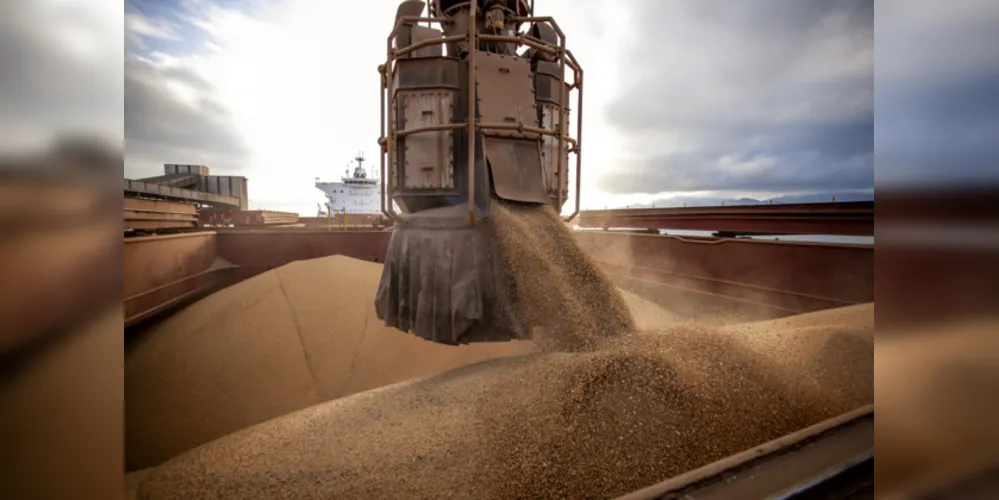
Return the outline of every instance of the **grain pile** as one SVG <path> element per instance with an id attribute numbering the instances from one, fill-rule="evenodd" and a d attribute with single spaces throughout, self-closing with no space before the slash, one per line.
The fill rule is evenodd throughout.
<path id="1" fill-rule="evenodd" d="M 437 345 L 383 326 L 374 313 L 372 300 L 382 268 L 380 264 L 335 256 L 296 262 L 262 274 L 211 295 L 160 322 L 127 350 L 125 371 L 127 464 L 129 470 L 153 465 L 193 447 L 245 427 L 321 402 L 404 380 L 426 376 L 485 359 L 534 351 L 528 342 L 481 344 L 457 347 Z"/>
<path id="2" fill-rule="evenodd" d="M 966 318 L 946 324 L 879 332 L 876 347 L 877 370 L 874 384 L 878 393 L 875 441 L 878 457 L 875 467 L 877 493 L 879 497 L 916 483 L 930 482 L 977 467 L 983 462 L 999 460 L 999 428 L 996 424 L 999 411 L 999 338 L 999 317 Z M 910 493 L 897 498 L 915 498 Z"/>
<path id="3" fill-rule="evenodd" d="M 779 319 L 726 326 L 721 329 L 739 337 L 740 342 L 757 360 L 792 376 L 805 373 L 809 375 L 796 380 L 797 389 L 817 394 L 830 394 L 837 398 L 859 398 L 866 401 L 874 400 L 874 305 L 871 303 L 820 311 Z M 841 364 L 833 360 L 847 360 Z"/>
<path id="4" fill-rule="evenodd" d="M 384 327 L 375 315 L 372 300 L 383 266 L 340 256 L 296 262 L 262 274 L 211 295 L 160 322 L 128 348 L 125 367 L 127 468 L 131 470 L 155 465 L 188 449 L 251 425 L 331 399 L 497 357 L 533 352 L 536 348 L 529 342 L 496 343 L 459 346 L 442 346 Z M 633 295 L 627 299 L 640 313 L 659 322 L 670 321 L 673 315 Z"/>
<path id="5" fill-rule="evenodd" d="M 844 329 L 833 325 L 798 324 L 780 340 L 782 355 L 799 358 L 797 364 L 775 364 L 760 354 L 764 341 L 746 342 L 751 332 L 679 325 L 654 333 L 632 333 L 598 343 L 586 352 L 548 352 L 490 360 L 416 381 L 406 382 L 321 404 L 230 435 L 176 458 L 150 472 L 138 487 L 139 499 L 182 498 L 605 498 L 626 493 L 870 402 L 872 344 L 835 341 Z M 822 376 L 833 367 L 841 367 L 844 379 L 833 381 Z M 830 384 L 853 390 L 828 391 Z M 873 317 L 873 307 L 857 314 Z"/>
<path id="6" fill-rule="evenodd" d="M 635 323 L 636 327 L 639 331 L 645 331 L 656 330 L 672 324 L 683 322 L 684 318 L 674 312 L 664 308 L 656 303 L 641 297 L 635 294 L 622 289 L 617 290 L 626 304 Z"/>
<path id="7" fill-rule="evenodd" d="M 495 199 L 492 203 L 492 228 L 507 272 L 515 315 L 536 330 L 535 342 L 544 349 L 569 350 L 589 349 L 604 339 L 635 330 L 636 325 L 622 297 L 600 269 L 578 245 L 570 230 L 551 206 L 534 206 L 505 203 Z"/>

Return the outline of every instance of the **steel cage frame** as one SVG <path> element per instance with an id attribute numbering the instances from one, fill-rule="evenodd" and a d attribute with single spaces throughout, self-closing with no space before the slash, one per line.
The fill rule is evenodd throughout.
<path id="1" fill-rule="evenodd" d="M 454 9 L 469 6 L 469 27 L 466 34 L 419 41 L 400 48 L 393 48 L 394 42 L 403 25 L 425 23 L 429 27 L 435 23 L 441 25 L 451 22 L 449 17 L 400 16 L 387 38 L 385 64 L 380 67 L 381 91 L 380 173 L 383 180 L 381 192 L 381 213 L 395 222 L 400 219 L 389 201 L 396 187 L 394 175 L 387 175 L 387 161 L 391 161 L 398 138 L 418 133 L 466 128 L 468 135 L 468 224 L 475 223 L 475 134 L 477 130 L 513 130 L 557 137 L 558 165 L 556 176 L 556 199 L 560 208 L 564 202 L 562 185 L 563 177 L 568 175 L 568 154 L 574 154 L 576 175 L 574 206 L 572 214 L 563 218 L 568 223 L 580 213 L 583 82 L 583 71 L 575 57 L 566 47 L 566 36 L 551 16 L 512 16 L 511 22 L 531 24 L 546 23 L 552 26 L 559 39 L 558 47 L 526 34 L 514 36 L 479 34 L 477 26 L 477 2 L 471 1 L 456 5 Z M 559 85 L 558 120 L 555 131 L 523 124 L 481 123 L 476 119 L 476 75 L 475 58 L 479 41 L 514 43 L 518 48 L 526 46 L 557 56 L 560 70 Z M 465 122 L 416 127 L 399 131 L 396 123 L 388 119 L 388 114 L 396 105 L 396 89 L 394 84 L 397 59 L 425 47 L 448 44 L 468 40 L 468 114 Z M 576 138 L 569 137 L 565 110 L 569 94 L 573 89 L 577 89 Z M 567 89 L 565 70 L 568 66 L 573 72 L 573 82 Z"/>

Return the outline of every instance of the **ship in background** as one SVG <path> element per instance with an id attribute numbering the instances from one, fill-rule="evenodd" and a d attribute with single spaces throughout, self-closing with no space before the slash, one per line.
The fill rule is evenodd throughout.
<path id="1" fill-rule="evenodd" d="M 318 210 L 318 217 L 343 214 L 348 217 L 359 216 L 363 219 L 376 218 L 380 216 L 380 196 L 381 184 L 374 172 L 369 173 L 364 167 L 365 159 L 361 152 L 354 159 L 353 174 L 349 164 L 340 182 L 326 182 L 317 177 L 314 185 L 325 194 L 327 201 Z"/>

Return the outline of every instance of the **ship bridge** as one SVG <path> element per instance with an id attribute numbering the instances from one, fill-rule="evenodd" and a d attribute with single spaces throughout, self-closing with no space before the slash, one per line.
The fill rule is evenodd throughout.
<path id="1" fill-rule="evenodd" d="M 316 179 L 315 186 L 324 193 L 327 199 L 325 206 L 328 211 L 333 213 L 356 214 L 380 214 L 380 197 L 381 185 L 379 179 L 373 175 L 369 176 L 363 165 L 365 160 L 363 154 L 358 154 L 354 160 L 355 165 L 352 173 L 349 165 L 339 182 L 327 182 Z"/>

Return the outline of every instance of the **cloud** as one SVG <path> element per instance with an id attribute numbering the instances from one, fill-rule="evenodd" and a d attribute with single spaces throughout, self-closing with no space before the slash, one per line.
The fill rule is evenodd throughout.
<path id="1" fill-rule="evenodd" d="M 126 46 L 130 45 L 142 49 L 149 49 L 144 39 L 151 38 L 162 40 L 180 40 L 179 36 L 175 33 L 176 28 L 173 24 L 162 20 L 152 20 L 148 18 L 130 4 L 126 4 L 125 9 L 125 30 Z"/>
<path id="2" fill-rule="evenodd" d="M 126 174 L 136 177 L 152 176 L 162 173 L 162 163 L 181 163 L 204 164 L 216 167 L 230 175 L 238 175 L 241 162 L 246 159 L 249 151 L 234 125 L 231 113 L 216 97 L 214 86 L 190 68 L 169 64 L 169 59 L 129 56 L 125 63 L 125 81 L 124 98 L 125 108 Z"/>
<path id="3" fill-rule="evenodd" d="M 628 141 L 625 165 L 602 178 L 605 189 L 612 193 L 648 193 L 705 190 L 721 192 L 759 191 L 792 193 L 842 189 L 861 189 L 873 186 L 874 87 L 873 1 L 795 2 L 764 0 L 737 2 L 660 1 L 638 0 L 635 9 L 641 12 L 629 46 L 623 52 L 624 83 L 605 117 Z"/>
<path id="4" fill-rule="evenodd" d="M 886 0 L 878 4 L 877 31 L 877 49 L 880 54 L 876 89 L 878 93 L 876 146 L 878 158 L 877 183 L 879 187 L 907 184 L 963 184 L 996 183 L 999 179 L 999 165 L 994 161 L 999 155 L 999 31 L 994 29 L 999 20 L 999 9 L 994 2 L 979 0 L 956 0 L 948 2 Z"/>
<path id="5" fill-rule="evenodd" d="M 122 12 L 112 5 L 98 6 L 91 2 L 6 2 L 0 20 L 0 131 L 0 151 L 20 151 L 41 147 L 63 134 L 95 134 L 120 145 L 122 138 L 122 53 L 120 47 L 122 31 Z"/>
<path id="6" fill-rule="evenodd" d="M 999 33 L 994 29 L 999 20 L 999 10 L 993 0 L 953 0 L 945 2 L 934 0 L 879 0 L 876 9 L 876 48 L 883 56 L 878 59 L 878 86 L 889 85 L 892 90 L 913 87 L 933 86 L 961 76 L 978 73 L 984 70 L 995 71 L 999 52 Z"/>
<path id="7" fill-rule="evenodd" d="M 660 156 L 649 156 L 638 165 L 645 170 L 635 169 L 634 173 L 618 176 L 607 176 L 609 188 L 622 193 L 648 193 L 696 191 L 737 194 L 749 192 L 796 193 L 838 190 L 868 189 L 873 187 L 873 155 L 861 155 L 835 162 L 814 150 L 776 156 L 729 154 L 716 158 L 714 154 L 690 153 L 664 153 Z"/>
<path id="8" fill-rule="evenodd" d="M 216 84 L 205 75 L 206 59 L 190 47 L 195 39 L 194 47 L 210 42 L 190 20 L 195 15 L 203 15 L 208 8 L 217 9 L 213 5 L 190 1 L 185 3 L 155 4 L 126 4 L 126 40 L 134 50 L 125 57 L 124 67 L 125 149 L 125 174 L 130 177 L 143 177 L 161 174 L 163 163 L 185 163 L 210 165 L 216 173 L 228 175 L 245 175 L 250 152 L 232 114 Z M 184 43 L 163 45 L 164 41 L 180 42 Z"/>
<path id="9" fill-rule="evenodd" d="M 683 193 L 667 198 L 658 198 L 646 203 L 639 203 L 628 205 L 629 208 L 652 207 L 664 208 L 669 207 L 721 206 L 773 204 L 820 203 L 829 202 L 834 200 L 838 202 L 869 201 L 874 199 L 874 193 L 873 189 L 837 191 L 826 190 L 820 193 L 808 193 L 771 197 L 767 196 L 732 198 L 710 193 Z"/>

